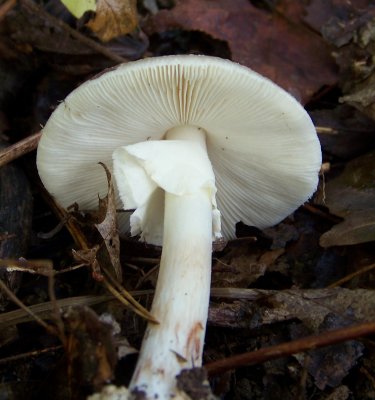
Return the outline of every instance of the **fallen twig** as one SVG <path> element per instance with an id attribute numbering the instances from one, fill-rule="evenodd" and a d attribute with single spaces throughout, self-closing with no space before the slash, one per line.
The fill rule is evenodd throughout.
<path id="1" fill-rule="evenodd" d="M 241 354 L 212 362 L 205 365 L 204 366 L 210 377 L 214 376 L 232 369 L 261 363 L 278 358 L 284 357 L 314 349 L 323 347 L 355 339 L 375 333 L 375 321 L 365 323 L 345 328 L 334 330 L 292 341 L 254 351 Z"/>
<path id="2" fill-rule="evenodd" d="M 329 285 L 328 288 L 334 288 L 343 284 L 349 281 L 355 277 L 361 275 L 374 269 L 375 269 L 375 263 L 374 263 L 361 268 L 358 270 L 348 275 Z"/>
<path id="3" fill-rule="evenodd" d="M 56 332 L 54 328 L 50 325 L 46 323 L 36 314 L 28 307 L 24 305 L 12 291 L 8 288 L 4 282 L 0 279 L 0 289 L 18 306 L 25 312 L 31 316 L 37 323 L 46 329 L 46 331 L 52 334 L 56 334 Z"/>
<path id="4" fill-rule="evenodd" d="M 9 363 L 24 359 L 24 358 L 35 357 L 40 355 L 43 354 L 56 351 L 61 349 L 64 347 L 61 345 L 57 345 L 59 346 L 55 346 L 39 350 L 32 351 L 20 354 L 0 359 L 0 365 L 9 365 Z"/>
<path id="5" fill-rule="evenodd" d="M 4 149 L 0 151 L 0 167 L 1 167 L 18 158 L 36 149 L 39 142 L 41 136 L 41 132 L 38 132 Z"/>

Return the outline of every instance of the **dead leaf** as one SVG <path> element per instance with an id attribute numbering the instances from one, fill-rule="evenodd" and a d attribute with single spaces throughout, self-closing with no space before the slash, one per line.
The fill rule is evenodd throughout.
<path id="1" fill-rule="evenodd" d="M 299 235 L 298 231 L 295 225 L 290 224 L 282 222 L 273 227 L 268 228 L 263 230 L 264 233 L 271 238 L 272 238 L 272 242 L 271 249 L 284 249 L 289 242 L 295 241 L 298 239 Z"/>
<path id="2" fill-rule="evenodd" d="M 340 100 L 341 101 L 354 106 L 375 120 L 375 87 L 374 89 L 375 81 L 375 74 L 368 79 L 360 86 L 358 88 L 354 93 L 346 95 L 341 97 Z"/>
<path id="3" fill-rule="evenodd" d="M 375 122 L 361 113 L 356 109 L 348 105 L 340 105 L 333 109 L 314 110 L 309 113 L 316 127 L 332 129 L 331 131 L 321 132 L 318 131 L 319 140 L 324 151 L 329 154 L 344 159 L 352 159 L 361 155 L 367 152 L 369 148 L 373 148 L 375 144 Z"/>
<path id="4" fill-rule="evenodd" d="M 177 382 L 177 389 L 183 393 L 178 396 L 184 399 L 201 400 L 213 400 L 218 399 L 212 394 L 211 390 L 207 375 L 207 371 L 203 368 L 193 368 L 182 370 L 176 378 Z"/>
<path id="5" fill-rule="evenodd" d="M 204 0 L 180 0 L 172 10 L 163 10 L 149 20 L 143 28 L 149 33 L 158 33 L 174 29 L 181 29 L 191 31 L 201 31 L 219 40 L 227 42 L 231 51 L 233 60 L 251 68 L 274 81 L 305 103 L 316 92 L 324 85 L 333 85 L 337 80 L 334 63 L 331 57 L 329 48 L 321 38 L 313 34 L 301 25 L 290 24 L 281 16 L 256 8 L 248 0 L 220 0 L 214 1 Z"/>
<path id="6" fill-rule="evenodd" d="M 136 0 L 97 0 L 95 17 L 86 24 L 103 42 L 106 42 L 117 37 L 125 35 L 135 30 L 138 24 L 137 13 Z"/>
<path id="7" fill-rule="evenodd" d="M 99 163 L 104 169 L 107 177 L 108 187 L 108 193 L 103 199 L 99 197 L 99 206 L 97 210 L 82 211 L 78 209 L 76 204 L 71 207 L 70 216 L 74 217 L 77 222 L 82 226 L 86 226 L 90 228 L 94 226 L 99 233 L 104 243 L 104 247 L 99 243 L 91 244 L 91 248 L 74 251 L 74 256 L 77 261 L 85 263 L 91 266 L 94 274 L 98 280 L 102 280 L 101 270 L 100 265 L 112 265 L 117 279 L 120 283 L 122 279 L 122 270 L 120 260 L 120 241 L 117 227 L 116 208 L 114 188 L 111 174 L 108 169 L 103 163 Z"/>
<path id="8" fill-rule="evenodd" d="M 375 241 L 375 208 L 369 210 L 361 211 L 351 214 L 342 222 L 336 225 L 330 230 L 322 235 L 319 242 L 322 247 L 324 247 L 351 245 Z"/>
<path id="9" fill-rule="evenodd" d="M 100 265 L 97 259 L 97 253 L 99 249 L 99 245 L 97 245 L 89 249 L 82 249 L 78 250 L 72 249 L 72 254 L 74 258 L 77 262 L 82 263 L 90 267 L 92 271 L 92 276 L 94 280 L 101 282 L 104 278 L 101 270 Z"/>
<path id="10" fill-rule="evenodd" d="M 94 52 L 88 46 L 70 36 L 69 33 L 57 26 L 51 26 L 51 22 L 45 19 L 44 16 L 37 13 L 33 10 L 21 3 L 19 11 L 10 13 L 6 18 L 8 34 L 14 43 L 23 45 L 28 43 L 31 52 L 33 46 L 42 51 L 73 55 L 86 55 Z"/>
<path id="11" fill-rule="evenodd" d="M 211 300 L 208 315 L 208 321 L 210 326 L 233 329 L 234 328 L 247 329 L 251 326 L 254 316 L 254 309 L 250 302 L 244 301 L 239 300 L 228 303 L 223 301 L 219 303 Z"/>
<path id="12" fill-rule="evenodd" d="M 284 253 L 285 249 L 279 249 L 267 251 L 258 251 L 253 248 L 249 249 L 247 245 L 234 247 L 224 256 L 216 261 L 213 267 L 212 274 L 212 282 L 213 286 L 222 287 L 241 287 L 245 288 L 255 281 L 266 272 L 267 268 L 272 264 Z"/>
<path id="13" fill-rule="evenodd" d="M 101 164 L 105 170 L 108 182 L 108 195 L 103 199 L 99 199 L 99 215 L 104 213 L 104 217 L 101 222 L 95 224 L 95 225 L 104 241 L 111 263 L 115 271 L 116 277 L 120 283 L 122 280 L 122 270 L 120 260 L 120 241 L 117 226 L 116 202 L 115 197 L 114 187 L 111 175 L 107 167 L 103 164 Z"/>
<path id="14" fill-rule="evenodd" d="M 375 120 L 375 92 L 374 88 L 375 82 L 375 7 L 372 5 L 350 19 L 336 18 L 328 22 L 322 29 L 324 37 L 338 48 L 335 52 L 336 61 L 340 69 L 340 85 L 344 94 L 340 100 L 349 104 L 357 108 L 371 118 Z"/>
<path id="15" fill-rule="evenodd" d="M 363 156 L 357 158 L 348 163 L 342 173 L 336 178 L 326 183 L 324 204 L 328 207 L 331 213 L 341 217 L 345 217 L 354 212 L 368 210 L 375 207 L 375 150 Z"/>
<path id="16" fill-rule="evenodd" d="M 325 247 L 337 245 L 362 243 L 374 240 L 375 210 L 375 152 L 370 153 L 357 158 L 347 164 L 344 170 L 339 177 L 327 182 L 324 195 L 325 197 L 323 204 L 328 207 L 331 213 L 344 218 L 344 222 L 337 225 L 323 235 L 320 240 L 320 244 Z"/>
<path id="17" fill-rule="evenodd" d="M 297 320 L 301 322 L 308 335 L 312 332 L 318 332 L 323 323 L 328 315 L 333 315 L 344 319 L 349 325 L 362 322 L 375 320 L 375 298 L 373 290 L 358 289 L 354 290 L 339 288 L 327 289 L 291 289 L 279 291 L 268 290 L 246 289 L 253 295 L 247 297 L 238 293 L 237 300 L 229 302 L 222 297 L 220 303 L 211 300 L 208 322 L 210 326 L 223 327 L 227 328 L 254 329 L 264 328 L 268 325 Z"/>
<path id="18" fill-rule="evenodd" d="M 305 8 L 305 13 L 303 17 L 304 21 L 312 28 L 319 32 L 321 31 L 322 27 L 326 25 L 330 21 L 336 20 L 339 17 L 342 21 L 347 21 L 351 19 L 363 10 L 370 6 L 373 2 L 373 0 L 356 0 L 355 2 L 351 1 L 335 0 L 310 0 Z M 345 41 L 346 39 L 344 34 L 341 34 L 339 40 Z"/>
<path id="19" fill-rule="evenodd" d="M 325 399 L 328 400 L 348 400 L 350 397 L 351 393 L 350 389 L 346 386 L 345 385 L 341 385 L 333 390 L 331 394 Z"/>
<path id="20" fill-rule="evenodd" d="M 366 242 L 374 240 L 375 204 L 375 152 L 371 152 L 348 163 L 341 175 L 326 184 L 324 205 L 328 206 L 330 212 L 345 219 L 342 223 L 333 227 L 331 231 L 326 232 L 321 238 L 320 244 L 325 247 L 334 245 L 351 244 Z"/>
<path id="21" fill-rule="evenodd" d="M 334 387 L 338 386 L 356 364 L 359 357 L 363 356 L 364 345 L 357 341 L 352 340 L 346 342 L 310 351 L 306 354 L 299 354 L 295 356 L 301 364 L 307 366 L 307 370 L 314 378 L 315 384 L 321 391 L 328 387 Z M 315 334 L 317 334 L 340 328 L 346 327 L 351 325 L 351 321 L 344 318 L 338 314 L 329 313 L 319 327 Z M 297 338 L 308 335 L 308 332 L 300 332 L 304 328 L 300 326 L 292 326 L 291 329 L 293 338 Z M 308 358 L 305 362 L 306 357 Z"/>
<path id="22" fill-rule="evenodd" d="M 124 338 L 116 340 L 117 351 L 117 355 L 118 359 L 124 358 L 129 355 L 138 353 L 138 350 L 136 349 L 132 346 L 130 344 L 126 338 Z"/>
<path id="23" fill-rule="evenodd" d="M 67 311 L 63 316 L 66 328 L 67 340 L 66 351 L 68 359 L 68 371 L 70 371 L 70 377 L 79 385 L 92 385 L 94 388 L 99 389 L 112 378 L 117 359 L 115 346 L 110 325 L 101 322 L 96 314 L 90 309 L 86 307 L 74 307 Z"/>

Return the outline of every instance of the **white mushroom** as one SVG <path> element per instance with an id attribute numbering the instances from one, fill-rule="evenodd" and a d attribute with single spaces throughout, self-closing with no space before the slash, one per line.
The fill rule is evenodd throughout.
<path id="1" fill-rule="evenodd" d="M 37 159 L 39 173 L 46 187 L 65 208 L 76 201 L 84 209 L 95 207 L 98 194 L 104 196 L 107 186 L 105 177 L 97 163 L 101 161 L 113 169 L 119 195 L 119 203 L 126 209 L 137 209 L 131 217 L 131 232 L 147 242 L 163 246 L 159 275 L 151 312 L 161 324 L 148 324 L 137 366 L 129 389 L 143 390 L 148 398 L 166 399 L 176 395 L 176 375 L 183 369 L 201 365 L 209 298 L 212 240 L 224 236 L 227 240 L 235 236 L 235 224 L 239 221 L 262 228 L 276 224 L 309 198 L 316 189 L 321 161 L 320 147 L 313 124 L 301 105 L 290 95 L 267 79 L 245 67 L 225 60 L 203 56 L 170 56 L 143 60 L 122 65 L 80 86 L 57 108 L 44 128 Z M 127 227 L 121 223 L 121 230 Z"/>

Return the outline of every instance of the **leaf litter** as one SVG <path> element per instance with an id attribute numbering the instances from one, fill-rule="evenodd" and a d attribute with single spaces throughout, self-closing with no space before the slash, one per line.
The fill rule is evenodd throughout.
<path id="1" fill-rule="evenodd" d="M 374 223 L 374 165 L 375 125 L 373 107 L 374 6 L 370 1 L 347 2 L 342 0 L 299 2 L 283 0 L 277 2 L 235 0 L 139 1 L 127 20 L 119 8 L 112 7 L 110 14 L 102 10 L 109 2 L 98 2 L 96 12 L 88 12 L 79 19 L 72 17 L 57 0 L 38 2 L 23 0 L 18 3 L 6 1 L 0 4 L 0 78 L 5 84 L 0 90 L 0 134 L 10 146 L 40 129 L 56 103 L 80 83 L 105 68 L 127 60 L 172 53 L 202 53 L 229 58 L 246 65 L 274 80 L 305 104 L 318 129 L 327 168 L 322 176 L 318 193 L 310 203 L 276 226 L 261 232 L 243 226 L 238 229 L 238 239 L 216 247 L 213 259 L 212 292 L 204 359 L 206 364 L 266 347 L 286 344 L 291 350 L 294 342 L 307 337 L 321 338 L 328 331 L 347 328 L 374 320 Z M 48 278 L 41 275 L 23 274 L 16 294 L 24 304 L 44 319 L 50 318 L 61 304 L 64 333 L 69 339 L 68 362 L 61 368 L 62 352 L 51 350 L 60 341 L 35 327 L 29 316 L 6 301 L 0 321 L 10 336 L 2 335 L 0 351 L 4 360 L 13 357 L 12 361 L 0 365 L 1 380 L 0 393 L 10 393 L 10 399 L 31 398 L 37 392 L 62 398 L 84 398 L 110 380 L 127 384 L 134 365 L 134 349 L 138 348 L 144 331 L 144 321 L 108 294 L 108 288 L 134 306 L 132 292 L 145 310 L 149 307 L 155 280 L 155 264 L 160 256 L 160 249 L 118 236 L 111 178 L 107 170 L 109 189 L 107 197 L 99 200 L 98 211 L 73 210 L 68 219 L 43 193 L 36 178 L 34 156 L 21 151 L 18 164 L 26 173 L 34 195 L 33 225 L 30 232 L 21 207 L 15 221 L 24 228 L 25 248 L 11 256 L 2 253 L 3 264 L 27 268 L 38 265 L 37 260 L 45 260 L 62 274 L 54 274 L 54 298 L 48 301 Z M 229 399 L 313 398 L 318 399 L 370 399 L 374 391 L 375 362 L 368 341 L 356 337 L 352 340 L 315 350 L 310 348 L 296 354 L 286 351 L 284 357 L 272 361 L 262 358 L 256 366 L 235 365 L 210 381 L 214 394 Z M 192 398 L 210 398 L 204 371 L 196 371 L 180 381 Z M 108 313 L 118 325 L 125 344 L 121 356 L 115 351 L 121 342 L 111 336 L 111 328 L 101 323 L 97 314 Z M 20 237 L 19 228 L 10 227 L 1 237 L 2 242 Z M 77 261 L 90 267 L 73 269 Z M 45 383 L 46 370 L 54 379 Z M 41 231 L 54 233 L 43 237 L 36 235 Z M 32 350 L 36 351 L 34 359 L 27 355 Z M 63 229 L 52 230 L 63 221 Z"/>

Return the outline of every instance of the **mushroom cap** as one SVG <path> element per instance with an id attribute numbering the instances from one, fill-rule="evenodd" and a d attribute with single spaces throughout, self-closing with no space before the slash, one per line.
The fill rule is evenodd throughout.
<path id="1" fill-rule="evenodd" d="M 313 124 L 305 110 L 292 96 L 269 80 L 248 68 L 230 61 L 208 56 L 181 55 L 145 59 L 121 65 L 86 82 L 76 89 L 56 108 L 44 128 L 37 155 L 37 165 L 43 184 L 64 208 L 78 202 L 80 209 L 93 209 L 97 207 L 98 195 L 102 197 L 107 193 L 106 175 L 98 162 L 102 162 L 112 169 L 112 154 L 116 148 L 144 141 L 163 139 L 166 132 L 176 126 L 191 125 L 203 128 L 206 132 L 207 151 L 215 173 L 217 192 L 217 205 L 222 215 L 222 234 L 227 239 L 235 237 L 235 223 L 239 221 L 262 228 L 276 224 L 292 212 L 312 195 L 318 185 L 318 174 L 321 164 L 321 149 Z M 121 223 L 121 231 L 127 230 L 126 224 Z M 123 207 L 117 193 L 118 208 Z"/>

